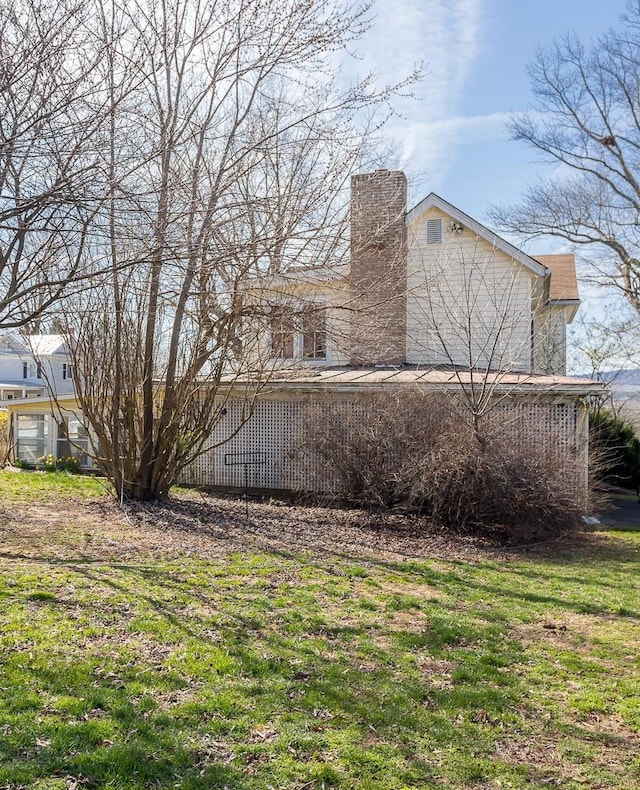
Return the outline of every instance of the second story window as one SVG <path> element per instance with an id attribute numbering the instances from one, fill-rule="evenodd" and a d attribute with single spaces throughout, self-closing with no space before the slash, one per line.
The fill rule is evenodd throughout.
<path id="1" fill-rule="evenodd" d="M 297 311 L 290 307 L 275 307 L 272 312 L 270 326 L 271 332 L 270 341 L 271 357 L 275 359 L 290 359 L 323 360 L 327 358 L 326 325 L 326 311 L 320 307 L 307 308 Z"/>
<path id="2" fill-rule="evenodd" d="M 302 355 L 304 359 L 326 359 L 326 320 L 325 311 L 321 309 L 310 309 L 303 312 L 301 318 L 302 346 Z"/>
<path id="3" fill-rule="evenodd" d="M 35 378 L 42 379 L 42 370 L 40 365 L 33 362 L 23 362 L 23 379 L 31 378 Z"/>
<path id="4" fill-rule="evenodd" d="M 67 363 L 63 363 L 62 370 L 62 376 L 63 380 L 71 380 L 73 376 L 72 375 L 72 368 L 71 364 Z"/>
<path id="5" fill-rule="evenodd" d="M 277 307 L 273 309 L 271 317 L 271 357 L 276 358 L 285 359 L 294 357 L 295 334 L 294 331 L 294 313 L 292 309 L 287 307 Z"/>

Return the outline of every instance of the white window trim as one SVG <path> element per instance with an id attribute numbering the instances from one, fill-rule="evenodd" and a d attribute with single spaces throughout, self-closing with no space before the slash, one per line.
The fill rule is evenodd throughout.
<path id="1" fill-rule="evenodd" d="M 42 367 L 41 363 L 37 363 L 34 361 L 23 361 L 23 379 L 42 380 L 43 377 L 42 372 Z"/>

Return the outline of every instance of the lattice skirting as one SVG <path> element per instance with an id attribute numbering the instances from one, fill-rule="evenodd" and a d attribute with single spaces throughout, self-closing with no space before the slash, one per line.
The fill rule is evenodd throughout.
<path id="1" fill-rule="evenodd" d="M 325 412 L 340 416 L 356 429 L 367 408 L 367 394 L 361 393 L 351 395 L 328 392 L 302 395 L 263 397 L 256 402 L 248 420 L 245 401 L 231 398 L 225 402 L 226 412 L 211 434 L 202 454 L 182 473 L 181 483 L 210 487 L 244 487 L 246 481 L 250 488 L 295 491 L 323 492 L 333 489 L 332 472 L 323 463 L 313 458 L 313 454 L 299 452 L 300 438 L 314 421 Z M 588 411 L 582 400 L 577 398 L 538 397 L 515 396 L 504 400 L 495 408 L 506 428 L 526 446 L 542 445 L 556 452 L 560 450 L 578 471 L 577 485 L 586 485 L 588 464 Z M 241 463 L 243 458 L 255 462 L 245 466 Z"/>

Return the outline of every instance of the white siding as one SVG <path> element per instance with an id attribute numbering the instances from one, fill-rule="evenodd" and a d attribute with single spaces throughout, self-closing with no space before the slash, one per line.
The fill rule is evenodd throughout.
<path id="1" fill-rule="evenodd" d="M 73 392 L 73 381 L 69 379 L 63 379 L 63 364 L 68 362 L 66 355 L 62 354 L 41 357 L 36 360 L 32 355 L 26 353 L 0 352 L 0 387 L 5 395 L 9 392 L 16 393 L 13 397 L 22 397 L 23 387 L 29 388 L 40 387 L 43 394 L 61 395 Z M 25 363 L 33 369 L 33 374 L 24 379 L 23 368 Z M 40 364 L 42 376 L 38 379 L 36 375 L 36 367 Z M 2 382 L 7 385 L 2 387 Z"/>
<path id="2" fill-rule="evenodd" d="M 451 218 L 433 207 L 416 220 L 408 229 L 407 322 L 407 362 L 414 364 L 454 364 L 462 366 L 531 372 L 531 293 L 533 274 L 466 228 L 453 233 L 450 229 Z M 441 244 L 427 244 L 426 220 L 441 217 L 443 221 L 443 240 Z"/>
<path id="3" fill-rule="evenodd" d="M 556 375 L 564 375 L 566 371 L 566 316 L 565 307 L 549 307 L 536 312 L 535 321 L 534 367 L 536 373 Z"/>

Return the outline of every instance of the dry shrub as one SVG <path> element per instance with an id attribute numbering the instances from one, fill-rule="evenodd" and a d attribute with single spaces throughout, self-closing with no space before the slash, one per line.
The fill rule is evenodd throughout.
<path id="1" fill-rule="evenodd" d="M 339 402 L 326 407 L 316 407 L 303 427 L 296 452 L 315 457 L 328 472 L 329 482 L 324 492 L 348 504 L 367 507 L 393 507 L 399 505 L 418 511 L 424 507 L 425 493 L 422 482 L 424 475 L 425 450 L 452 416 L 451 406 L 445 399 L 415 391 L 408 393 L 379 394 L 343 408 Z"/>
<path id="2" fill-rule="evenodd" d="M 366 507 L 398 507 L 430 515 L 434 521 L 451 531 L 486 535 L 506 543 L 523 543 L 551 538 L 577 527 L 585 504 L 576 463 L 553 449 L 531 441 L 518 441 L 518 427 L 485 419 L 485 431 L 479 435 L 469 424 L 464 404 L 459 399 L 411 391 L 377 395 L 356 413 L 343 411 L 338 406 L 316 413 L 306 426 L 301 451 L 314 454 L 331 473 L 331 493 L 344 503 Z"/>
<path id="3" fill-rule="evenodd" d="M 453 436 L 451 444 L 442 447 L 434 454 L 430 477 L 425 483 L 429 488 L 430 514 L 436 522 L 453 531 L 485 534 L 507 543 L 520 543 L 547 539 L 572 530 L 578 526 L 583 508 L 575 465 L 555 452 L 528 448 L 506 439 L 491 438 L 482 446 L 470 436 L 470 441 L 459 442 L 459 436 Z"/>

